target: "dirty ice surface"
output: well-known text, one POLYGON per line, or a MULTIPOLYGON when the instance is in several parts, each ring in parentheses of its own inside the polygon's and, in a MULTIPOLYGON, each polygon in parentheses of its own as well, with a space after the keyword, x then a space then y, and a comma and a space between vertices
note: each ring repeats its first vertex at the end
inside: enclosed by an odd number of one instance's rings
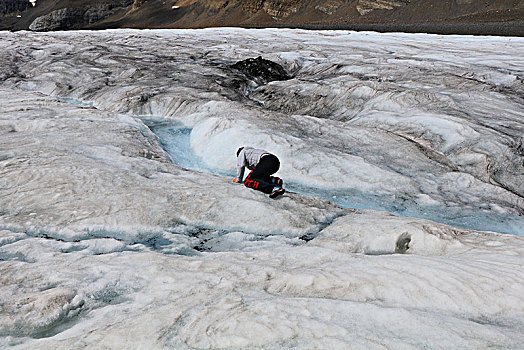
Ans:
POLYGON ((328 31, 211 29, 199 30, 68 32, 54 33, 0 32, 0 347, 19 349, 123 348, 224 349, 442 349, 521 348, 524 343, 524 242, 523 234, 524 157, 524 38, 509 38, 363 33, 328 31), (277 154, 283 165, 279 172, 293 192, 275 201, 230 181, 235 167, 234 151, 241 145, 259 146, 277 154), (262 84, 231 68, 236 61, 259 56, 280 63, 293 79, 262 84))

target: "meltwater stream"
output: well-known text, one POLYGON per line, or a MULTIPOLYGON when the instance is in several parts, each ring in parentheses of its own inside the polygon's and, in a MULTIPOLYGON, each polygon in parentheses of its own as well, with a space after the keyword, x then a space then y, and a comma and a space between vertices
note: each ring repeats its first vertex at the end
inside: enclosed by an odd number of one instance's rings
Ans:
MULTIPOLYGON (((505 214, 457 209, 443 206, 421 206, 406 198, 395 198, 365 193, 357 190, 339 189, 339 190, 316 188, 284 179, 287 190, 305 195, 323 198, 331 201, 345 208, 368 209, 388 212, 399 216, 424 218, 462 228, 512 234, 524 236, 524 218, 505 214)), ((190 139, 191 129, 180 122, 175 120, 157 117, 150 117, 146 118, 140 118, 157 136, 164 149, 170 156, 174 163, 184 168, 233 178, 237 175, 235 170, 228 171, 210 167, 199 157, 195 155, 190 146, 190 139)))

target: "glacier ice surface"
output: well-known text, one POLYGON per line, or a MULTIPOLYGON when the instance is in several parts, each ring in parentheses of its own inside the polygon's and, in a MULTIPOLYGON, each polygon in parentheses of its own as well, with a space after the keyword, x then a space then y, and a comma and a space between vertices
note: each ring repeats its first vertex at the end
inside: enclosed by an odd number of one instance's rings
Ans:
POLYGON ((523 233, 523 105, 524 39, 512 38, 363 33, 334 31, 207 29, 36 33, 0 33, 0 269, 0 347, 18 349, 78 348, 271 349, 521 348, 524 341, 524 237, 497 232, 523 233), (231 182, 236 148, 247 144, 271 150, 283 161, 279 173, 294 192, 274 200, 231 182), (259 86, 229 69, 234 62, 259 55, 282 65, 294 78, 259 86))

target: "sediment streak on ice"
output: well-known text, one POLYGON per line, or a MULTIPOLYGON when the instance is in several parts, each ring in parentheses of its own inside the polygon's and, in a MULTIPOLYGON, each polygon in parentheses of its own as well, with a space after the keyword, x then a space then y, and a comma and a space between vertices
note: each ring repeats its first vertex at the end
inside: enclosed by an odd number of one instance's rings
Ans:
POLYGON ((233 183, 226 177, 184 169, 172 163, 155 135, 136 115, 176 118, 191 128, 191 149, 209 162, 207 166, 227 171, 234 169, 234 152, 239 145, 250 144, 270 149, 282 158, 284 178, 330 191, 359 191, 392 197, 408 206, 440 206, 499 213, 518 220, 522 209, 522 101, 523 41, 517 38, 480 38, 336 32, 205 30, 201 31, 136 31, 48 33, 1 33, 0 148, 0 345, 26 349, 88 347, 101 344, 111 348, 337 348, 519 348, 524 341, 524 242, 522 237, 461 229, 421 219, 394 216, 376 211, 343 209, 325 200, 292 194, 275 201, 233 183), (228 64, 254 55, 254 50, 284 65, 296 78, 237 91, 228 64))

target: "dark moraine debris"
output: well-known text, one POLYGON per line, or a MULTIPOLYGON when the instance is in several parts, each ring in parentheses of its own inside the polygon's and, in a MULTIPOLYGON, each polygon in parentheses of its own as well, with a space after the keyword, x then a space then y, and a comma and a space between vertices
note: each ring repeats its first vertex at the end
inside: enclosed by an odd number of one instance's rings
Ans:
POLYGON ((283 80, 288 80, 292 78, 281 65, 272 61, 263 58, 260 56, 256 58, 251 58, 238 62, 231 66, 231 68, 240 71, 249 79, 255 81, 259 85, 263 85, 272 81, 283 80))

